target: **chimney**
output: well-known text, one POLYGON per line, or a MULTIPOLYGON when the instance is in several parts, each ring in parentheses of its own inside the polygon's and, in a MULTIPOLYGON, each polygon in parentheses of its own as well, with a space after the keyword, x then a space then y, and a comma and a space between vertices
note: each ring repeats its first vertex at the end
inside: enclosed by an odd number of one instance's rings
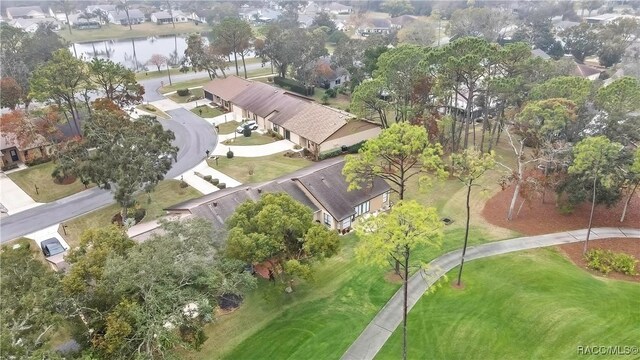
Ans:
POLYGON ((217 207, 217 202, 213 202, 212 205, 213 207, 217 207))
POLYGON ((262 189, 260 188, 257 189, 258 194, 261 194, 262 193, 262 189))

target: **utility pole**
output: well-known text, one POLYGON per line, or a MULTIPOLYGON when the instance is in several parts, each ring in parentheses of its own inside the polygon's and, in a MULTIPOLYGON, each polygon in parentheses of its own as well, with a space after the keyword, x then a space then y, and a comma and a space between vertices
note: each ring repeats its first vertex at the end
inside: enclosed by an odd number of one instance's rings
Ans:
POLYGON ((169 64, 167 62, 167 71, 170 85, 172 85, 172 82, 171 77, 169 64))

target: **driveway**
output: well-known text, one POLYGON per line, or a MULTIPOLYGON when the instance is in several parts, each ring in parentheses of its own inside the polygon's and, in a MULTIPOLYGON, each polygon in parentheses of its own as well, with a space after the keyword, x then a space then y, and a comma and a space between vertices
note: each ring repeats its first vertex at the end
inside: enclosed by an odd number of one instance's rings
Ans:
POLYGON ((4 172, 0 172, 0 203, 6 208, 8 216, 26 210, 43 204, 41 203, 35 202, 32 198, 10 179, 4 172))
MULTIPOLYGON (((403 295, 402 287, 396 293, 374 318, 340 359, 345 360, 358 360, 373 359, 402 321, 403 295)), ((469 247, 465 256, 465 261, 473 260, 501 254, 524 250, 584 241, 588 229, 582 229, 558 233, 518 238, 469 247)), ((410 278, 408 283, 408 310, 412 308, 431 285, 452 269, 459 265, 461 257, 461 250, 457 250, 441 256, 429 263, 426 270, 419 271, 410 278)), ((637 238, 640 243, 640 229, 614 228, 592 228, 590 240, 626 237, 637 238)))

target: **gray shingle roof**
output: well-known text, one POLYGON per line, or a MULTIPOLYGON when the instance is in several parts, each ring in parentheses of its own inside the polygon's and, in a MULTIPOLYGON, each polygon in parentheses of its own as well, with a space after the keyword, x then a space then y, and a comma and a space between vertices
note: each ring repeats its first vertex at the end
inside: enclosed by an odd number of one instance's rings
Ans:
POLYGON ((40 7, 41 6, 26 6, 22 7, 10 7, 6 9, 7 14, 11 14, 12 17, 16 17, 29 16, 31 12, 35 12, 40 13, 37 15, 44 15, 44 13, 40 7))

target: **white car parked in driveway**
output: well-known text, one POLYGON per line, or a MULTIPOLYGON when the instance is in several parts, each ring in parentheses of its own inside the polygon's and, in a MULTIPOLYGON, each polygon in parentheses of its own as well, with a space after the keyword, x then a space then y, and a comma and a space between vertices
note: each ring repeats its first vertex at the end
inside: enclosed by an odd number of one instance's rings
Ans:
POLYGON ((249 127, 251 130, 255 130, 258 129, 258 125, 257 125, 256 121, 250 120, 252 121, 247 121, 240 124, 241 125, 237 127, 236 132, 239 133, 243 133, 245 127, 249 127))

